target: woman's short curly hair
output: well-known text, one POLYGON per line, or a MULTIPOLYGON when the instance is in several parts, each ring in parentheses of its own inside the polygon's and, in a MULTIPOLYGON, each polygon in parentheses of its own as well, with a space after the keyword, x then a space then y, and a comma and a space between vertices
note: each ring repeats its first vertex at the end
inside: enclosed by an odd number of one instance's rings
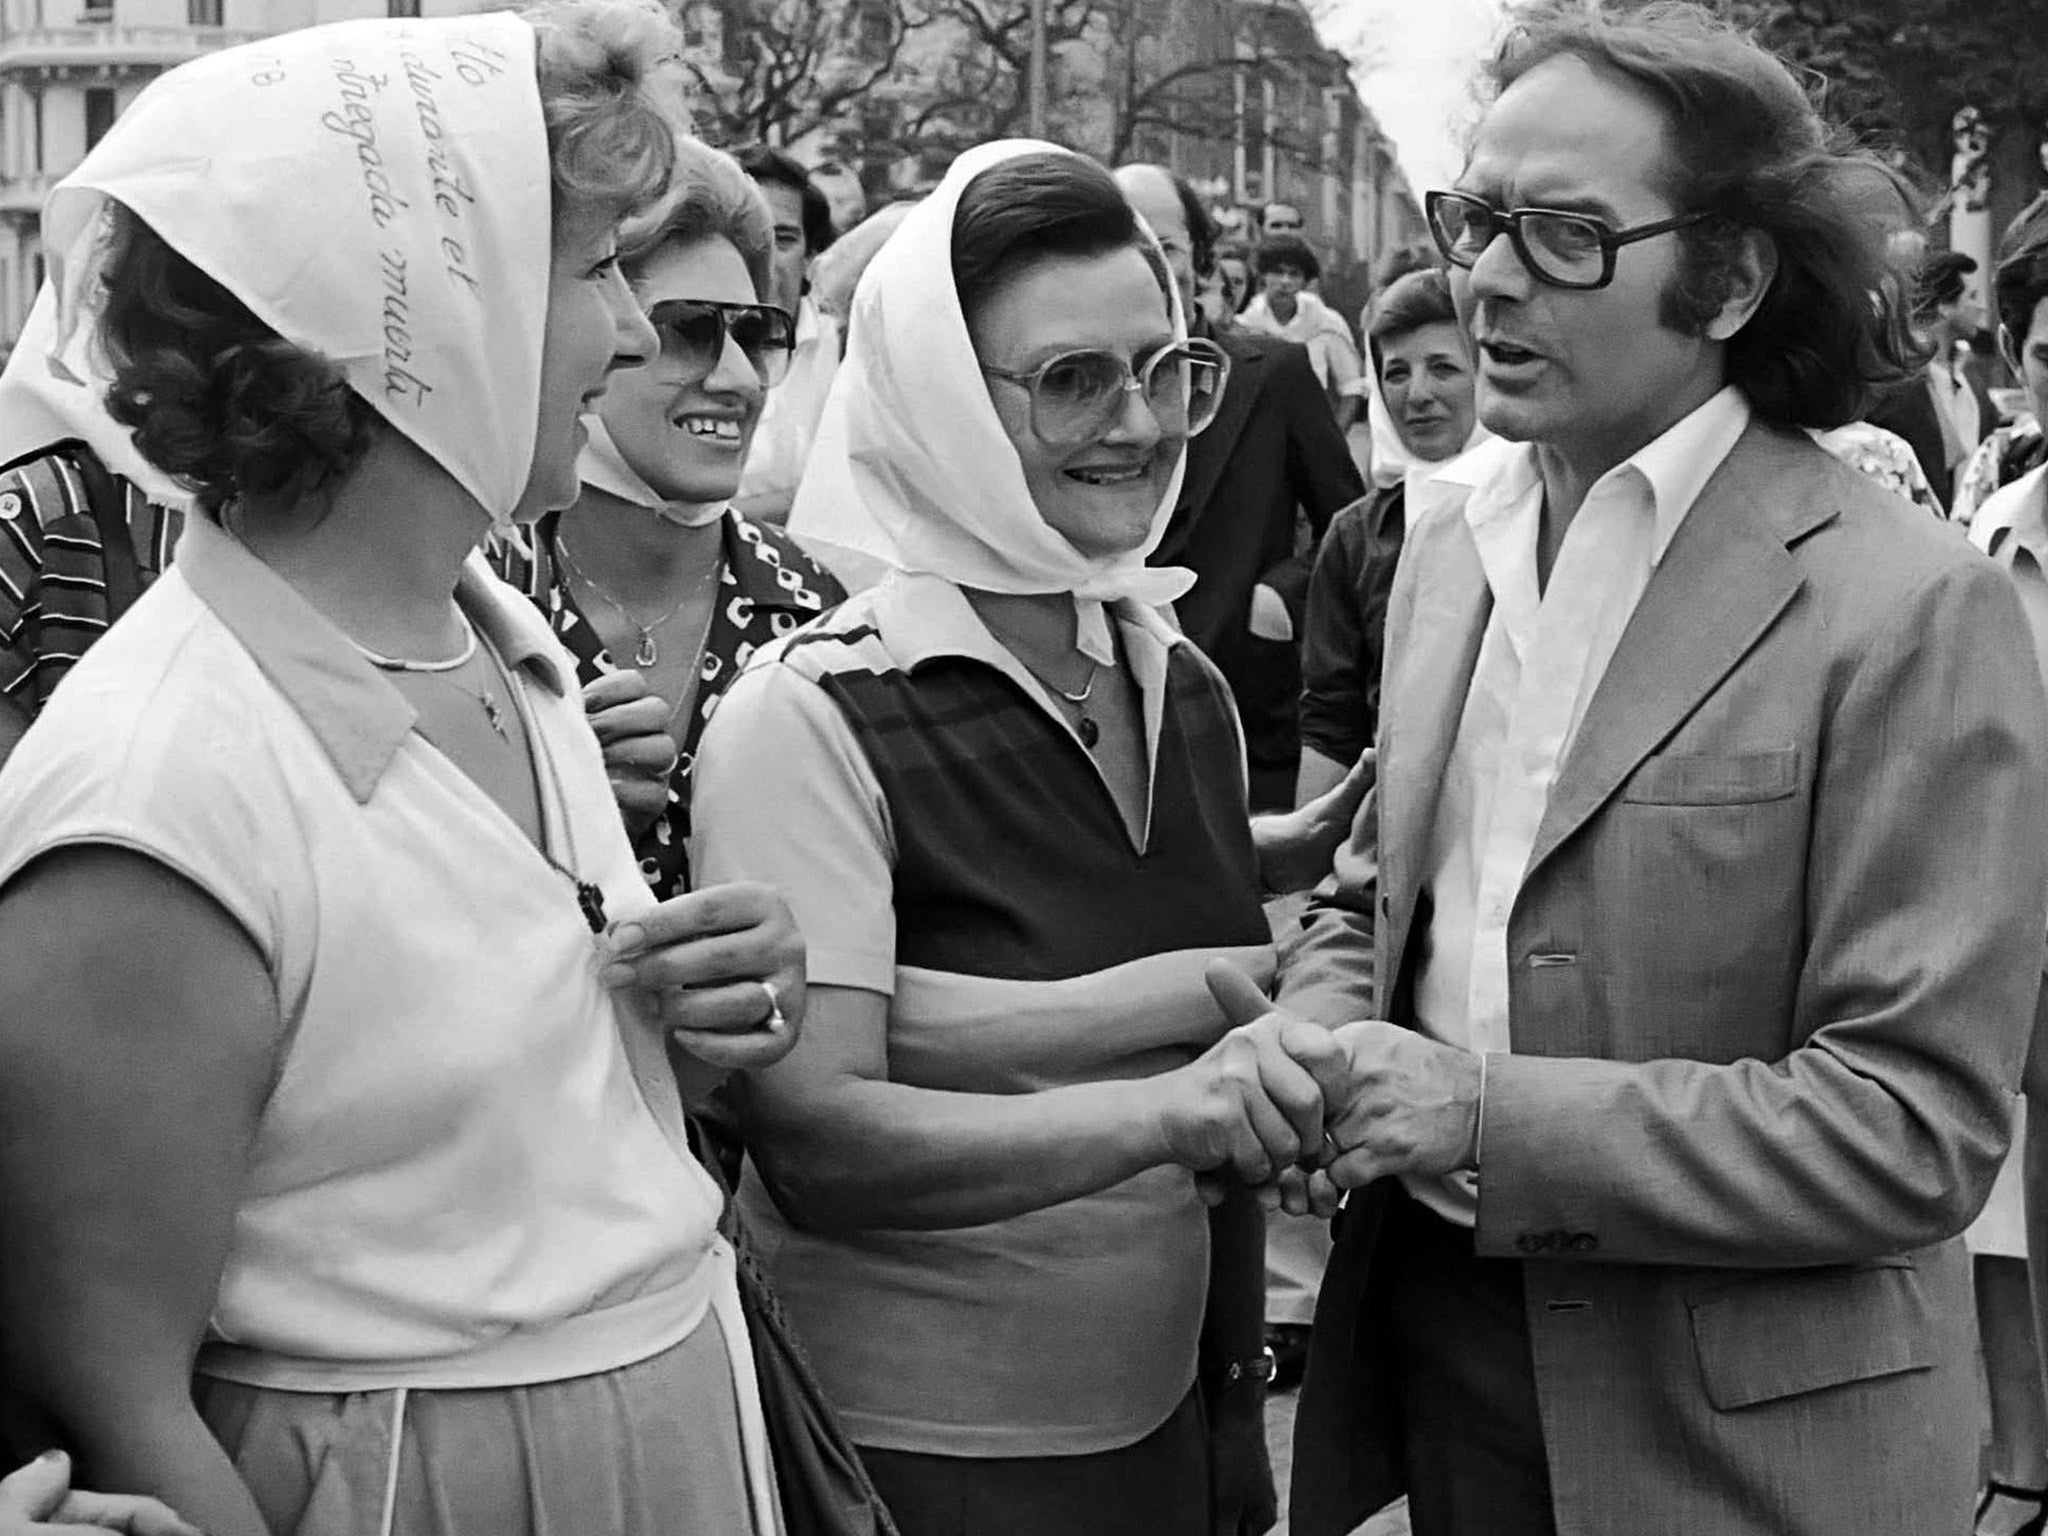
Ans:
MULTIPOLYGON (((113 208, 97 337, 113 368, 105 403, 116 421, 132 429, 137 448, 149 462, 192 489, 200 506, 211 512, 237 497, 295 500, 332 484, 353 469, 378 432, 380 418, 331 361, 275 334, 222 285, 189 263, 133 213, 113 208)), ((687 124, 680 81, 680 34, 655 0, 548 0, 524 13, 537 36, 537 73, 552 175, 552 226, 557 239, 626 218, 660 199, 670 181, 678 129, 687 124)))
POLYGON ((1491 63, 1491 80, 1501 91, 1550 58, 1571 56, 1644 92, 1663 109, 1670 130, 1664 189, 1678 210, 1706 214, 1705 220, 1681 232, 1681 269, 1665 297, 1664 322, 1697 334, 1730 295, 1746 234, 1761 231, 1776 248, 1777 271, 1759 307, 1727 347, 1728 381, 1741 387, 1758 416, 1780 426, 1831 428, 1860 418, 1879 392, 1912 376, 1925 357, 1910 328, 1909 278, 1887 248, 1897 225, 1897 174, 1825 124, 1788 66, 1742 33, 1691 3, 1657 3, 1632 12, 1597 10, 1566 0, 1525 9, 1491 63))
POLYGON ((621 261, 627 276, 636 286, 648 262, 666 246, 724 237, 739 254, 759 299, 768 294, 774 243, 773 216, 759 187, 733 156, 687 137, 676 140, 674 170, 664 197, 632 218, 620 232, 621 261))
POLYGON ((580 222, 615 224, 654 204, 667 189, 675 164, 677 139, 689 131, 690 121, 683 84, 681 31, 657 0, 545 0, 520 12, 536 32, 540 93, 547 130, 554 189, 554 223, 558 233, 580 222))

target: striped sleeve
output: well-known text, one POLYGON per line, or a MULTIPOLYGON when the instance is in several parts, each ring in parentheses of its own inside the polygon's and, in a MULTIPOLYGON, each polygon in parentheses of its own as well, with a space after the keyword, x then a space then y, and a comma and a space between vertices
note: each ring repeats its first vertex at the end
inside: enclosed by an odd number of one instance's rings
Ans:
MULTIPOLYGON (((71 667, 107 629, 112 619, 99 521, 92 513, 86 483, 66 449, 59 448, 0 472, 0 692, 33 718, 71 667)), ((131 541, 140 585, 145 588, 168 566, 183 521, 179 512, 151 503, 137 487, 115 476, 123 498, 122 516, 131 541)))
POLYGON ((55 454, 27 461, 0 476, 0 690, 33 717, 61 676, 106 625, 106 596, 100 542, 79 478, 66 461, 55 454))

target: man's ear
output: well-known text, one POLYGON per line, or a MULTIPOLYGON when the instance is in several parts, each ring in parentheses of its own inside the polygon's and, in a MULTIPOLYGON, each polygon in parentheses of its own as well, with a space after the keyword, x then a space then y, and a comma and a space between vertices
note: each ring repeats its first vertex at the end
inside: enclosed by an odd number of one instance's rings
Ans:
POLYGON ((1774 242, 1768 234, 1757 230, 1743 231, 1739 246, 1725 273, 1726 295, 1719 310, 1707 320, 1703 330, 1707 339, 1722 342, 1732 339, 1753 316, 1769 291, 1777 271, 1778 257, 1774 242))

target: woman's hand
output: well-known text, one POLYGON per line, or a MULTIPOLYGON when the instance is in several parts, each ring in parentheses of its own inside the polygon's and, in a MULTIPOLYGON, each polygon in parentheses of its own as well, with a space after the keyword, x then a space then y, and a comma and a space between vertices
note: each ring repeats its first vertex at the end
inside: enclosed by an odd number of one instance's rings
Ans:
POLYGON ((70 1489, 71 1463, 64 1451, 52 1450, 0 1480, 0 1536, 84 1536, 88 1533, 115 1533, 119 1536, 203 1536, 158 1500, 145 1497, 74 1492, 70 1489))
POLYGON ((638 840, 667 808, 671 778, 679 753, 667 730, 673 707, 650 692, 641 673, 626 668, 593 679, 583 691, 586 714, 602 748, 605 766, 629 837, 638 840))
POLYGON ((640 1005, 689 1053, 709 1065, 730 1071, 768 1066, 784 1057, 796 1043, 805 1003, 805 946, 788 906, 772 887, 756 883, 731 883, 673 898, 643 915, 622 922, 610 935, 613 954, 602 978, 609 987, 637 992, 640 1005))
POLYGON ((1350 835, 1359 809, 1376 779, 1376 751, 1367 748, 1338 785, 1291 811, 1254 817, 1252 824, 1263 889, 1276 894, 1311 888, 1329 873, 1336 851, 1350 835))
POLYGON ((1164 1149, 1163 1159, 1204 1174, 1226 1169, 1254 1188, 1272 1182, 1283 1168, 1321 1155, 1324 1118, 1323 1078, 1341 1072, 1344 1056, 1327 1029, 1275 1010, 1253 979, 1227 961, 1212 961, 1206 975, 1212 994, 1235 1028, 1189 1066, 1146 1080, 1164 1149))

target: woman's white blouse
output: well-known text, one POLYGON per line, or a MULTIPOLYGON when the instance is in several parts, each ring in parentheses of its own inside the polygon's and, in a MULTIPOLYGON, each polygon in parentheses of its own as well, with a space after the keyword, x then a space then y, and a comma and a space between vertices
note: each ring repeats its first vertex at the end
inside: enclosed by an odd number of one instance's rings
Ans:
POLYGON ((663 1137, 648 1096, 674 1092, 657 1040, 635 1040, 598 977, 598 946, 576 903, 575 879, 599 884, 614 920, 652 906, 623 832, 567 659, 523 600, 475 568, 465 573, 457 600, 507 662, 540 752, 547 858, 479 788, 415 731, 407 701, 289 586, 212 523, 194 518, 173 567, 78 665, 0 775, 0 883, 49 850, 88 842, 130 848, 172 868, 215 899, 246 931, 274 977, 286 1031, 275 1088, 262 1112, 201 1371, 299 1390, 493 1386, 587 1374, 649 1357, 689 1334, 710 1305, 718 1195, 706 1175, 663 1137))

